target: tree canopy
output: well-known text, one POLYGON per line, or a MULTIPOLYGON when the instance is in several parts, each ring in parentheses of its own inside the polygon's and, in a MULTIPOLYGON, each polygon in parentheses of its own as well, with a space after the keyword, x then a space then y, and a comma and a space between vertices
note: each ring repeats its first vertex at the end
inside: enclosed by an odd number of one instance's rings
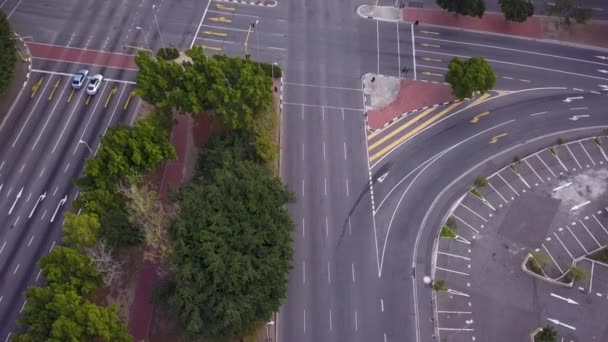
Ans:
POLYGON ((556 329, 549 325, 548 325, 544 327, 543 327, 542 331, 538 333, 535 337, 535 342, 557 342, 558 333, 557 333, 556 329))
POLYGON ((209 110, 214 112, 216 117, 223 123, 233 128, 251 128, 256 114, 268 108, 272 101, 272 83, 270 78, 266 76, 264 71, 253 62, 234 57, 221 56, 205 57, 202 47, 195 47, 185 53, 192 59, 181 64, 165 61, 161 59, 154 59, 148 54, 141 52, 136 56, 136 62, 140 69, 137 79, 137 93, 146 101, 160 107, 175 107, 180 113, 196 114, 209 110))
POLYGON ((65 244, 73 247, 76 249, 81 250, 86 247, 90 247, 97 241, 100 224, 97 215, 88 213, 83 213, 79 215, 69 212, 65 214, 65 222, 63 228, 64 235, 63 240, 65 244))
POLYGON ((130 341, 131 339, 125 327, 121 322, 116 311, 116 307, 100 307, 81 296, 74 290, 49 286, 44 287, 31 287, 26 294, 27 304, 24 308, 23 315, 19 320, 19 324, 28 327, 23 333, 15 335, 11 340, 21 342, 47 341, 51 342, 76 341, 95 341, 100 339, 104 341, 130 341))
POLYGON ((0 94, 2 94, 8 87, 13 78, 15 65, 17 60, 15 39, 9 22, 4 12, 0 12, 0 94))
MULTIPOLYGON (((286 295, 288 274, 293 251, 291 236, 293 225, 285 206, 293 197, 267 167, 259 163, 237 158, 224 164, 220 160, 221 150, 217 153, 207 153, 207 160, 215 160, 215 166, 201 164, 212 169, 200 171, 199 176, 192 183, 180 190, 176 197, 179 210, 171 224, 170 233, 174 245, 173 258, 175 281, 169 303, 190 336, 216 337, 230 338, 240 336, 253 328, 256 321, 268 319, 273 311, 277 310, 286 295)), ((228 140, 215 140, 216 146, 220 146, 228 140)), ((250 153, 240 149, 235 155, 250 153)), ((226 139, 236 139, 235 135, 226 139)))
POLYGON ((476 17, 482 17, 485 11, 485 0, 436 0, 437 4, 442 8, 449 12, 453 12, 464 15, 476 17))
POLYGON ((507 20, 517 22, 524 22, 526 19, 534 14, 534 4, 529 0, 499 0, 501 10, 507 20))
POLYGON ((583 7, 579 5, 578 6, 574 4, 573 0, 555 0, 550 2, 545 2, 545 9, 548 15, 562 17, 567 24, 570 24, 570 19, 574 18, 577 23, 582 23, 586 22, 591 18, 592 14, 592 10, 588 8, 583 7))
POLYGON ((463 62, 457 58, 453 58, 448 65, 448 71, 445 77, 445 81, 451 85, 452 89, 452 94, 459 99, 470 98, 476 92, 484 93, 492 88, 496 81, 496 77, 492 68, 482 57, 473 57, 463 62))
POLYGON ((101 283, 101 277, 88 256, 68 247, 56 246, 51 253, 41 258, 39 262, 39 266, 49 286, 75 291, 78 295, 86 295, 98 288, 101 283))

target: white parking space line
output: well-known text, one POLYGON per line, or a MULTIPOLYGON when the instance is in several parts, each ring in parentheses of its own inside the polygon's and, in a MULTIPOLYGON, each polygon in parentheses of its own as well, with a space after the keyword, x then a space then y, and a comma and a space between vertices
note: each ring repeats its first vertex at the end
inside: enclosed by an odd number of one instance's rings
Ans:
POLYGON ((474 331, 474 329, 470 328, 443 328, 439 327, 438 330, 451 331, 474 331))
POLYGON ((497 174, 497 176, 512 190, 518 197, 519 195, 519 193, 504 179, 500 173, 497 174))
POLYGON ((544 244, 541 244, 541 246, 549 256, 553 262, 562 274, 563 273, 564 273, 562 269, 556 261, 552 255, 549 251, 544 244))
POLYGON ((556 177, 555 173, 551 170, 541 157, 540 158, 539 154, 536 154, 536 156, 541 162, 545 167, 552 175, 554 177, 556 177))
POLYGON ((463 272, 453 270, 439 267, 436 266, 435 268, 438 270, 441 270, 446 272, 458 274, 462 275, 469 276, 470 274, 463 272))
POLYGON ((568 225, 566 225, 566 228, 571 234, 578 243, 587 254, 589 253, 588 251, 580 241, 577 237, 572 231, 568 225))
POLYGON ((599 246, 597 247, 602 247, 602 246, 598 240, 595 237, 589 230, 582 220, 579 220, 579 222, 583 227, 589 234, 596 243, 599 246))
POLYGON ((588 293, 591 293, 593 284, 594 267, 595 263, 595 262, 592 261, 591 266, 591 273, 590 277, 589 288, 588 293))
POLYGON ((565 250, 572 260, 574 260, 575 259, 571 252, 568 249, 559 237, 554 231, 553 233, 555 237, 556 237, 558 241, 565 250))
POLYGON ((595 167, 596 164, 594 160, 593 160, 588 152, 580 141, 578 142, 580 146, 583 150, 584 151, 588 158, 595 167))
POLYGON ((487 223, 488 221, 483 217, 471 209, 467 206, 462 203, 459 205, 463 207, 478 217, 482 220, 487 223))
POLYGON ((580 169, 582 169, 582 166, 577 159, 570 149, 568 144, 565 145, 567 149, 580 169))
POLYGON ((446 311, 438 310, 437 313, 442 314, 455 314, 459 315, 462 314, 472 314, 472 312, 470 311, 446 311))
POLYGON ((508 202, 502 195, 500 192, 498 192, 496 188, 488 181, 488 185, 493 189, 493 191, 497 193, 502 200, 507 204, 508 202))
POLYGON ((459 217, 457 215, 453 214, 454 217, 463 223, 472 230, 478 234, 479 234, 479 231, 463 220, 459 217))
POLYGON ((452 257, 458 258, 466 260, 471 260, 471 258, 454 254, 438 251, 437 250, 437 254, 446 255, 452 257))
POLYGON ((544 183, 544 181, 539 175, 536 171, 529 163, 525 158, 524 161, 526 164, 533 172, 536 176, 541 182, 542 183, 544 183))
POLYGON ((598 219, 595 215, 596 214, 592 214, 592 216, 595 220, 606 233, 607 235, 608 233, 608 231, 605 227, 598 219))

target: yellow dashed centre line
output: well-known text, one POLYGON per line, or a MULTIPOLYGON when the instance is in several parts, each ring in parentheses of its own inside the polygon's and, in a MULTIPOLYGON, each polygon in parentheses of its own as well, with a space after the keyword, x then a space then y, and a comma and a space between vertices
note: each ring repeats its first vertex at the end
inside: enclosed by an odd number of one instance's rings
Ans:
MULTIPOLYGON (((416 134, 436 121, 459 105, 460 105, 460 102, 456 102, 445 109, 439 113, 435 115, 403 136, 399 139, 382 149, 378 152, 370 157, 370 162, 374 161, 390 151, 397 146, 410 138, 416 134)), ((410 122, 415 122, 416 118, 407 123, 411 126, 410 122)))
POLYGON ((32 86, 32 91, 31 98, 33 98, 36 94, 39 88, 44 80, 44 76, 42 76, 37 83, 32 86))
POLYGON ((126 110, 127 109, 132 97, 135 95, 135 91, 131 91, 123 107, 123 110, 126 110))
POLYGON ((58 79, 55 83, 51 92, 48 98, 48 101, 50 101, 53 97, 60 83, 60 79, 58 79))
POLYGON ((73 88, 67 100, 68 104, 70 102, 75 92, 75 89, 73 88))

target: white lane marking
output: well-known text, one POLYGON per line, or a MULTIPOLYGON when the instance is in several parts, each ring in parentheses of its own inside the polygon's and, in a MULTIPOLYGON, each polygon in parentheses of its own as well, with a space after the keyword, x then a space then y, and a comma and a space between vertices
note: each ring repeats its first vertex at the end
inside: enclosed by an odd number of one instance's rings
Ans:
POLYGON ((497 174, 497 176, 512 190, 518 197, 519 195, 519 193, 504 179, 500 173, 497 174))
POLYGON ((304 197, 305 193, 305 188, 304 184, 305 182, 303 178, 302 180, 302 197, 304 197))
POLYGON ((49 250, 49 253, 51 253, 56 243, 56 241, 53 241, 53 242, 49 250))
POLYGON ((196 40, 199 33, 204 20, 209 8, 211 1, 209 1, 204 11, 198 26, 193 38, 193 39, 190 45, 190 48, 191 50, 196 40))
POLYGON ((436 269, 441 270, 448 272, 462 275, 469 276, 470 274, 463 272, 453 270, 439 267, 435 267, 436 269))
POLYGON ((519 79, 519 81, 527 83, 531 83, 531 81, 526 79, 519 79))
POLYGON ((483 217, 471 209, 463 203, 462 203, 459 205, 463 207, 478 217, 482 220, 487 223, 488 221, 483 217))
POLYGON ((26 202, 30 202, 29 201, 32 195, 32 193, 30 192, 26 200, 26 202))
POLYGON ((544 181, 539 175, 536 171, 529 163, 526 158, 525 160, 524 158, 524 161, 526 164, 533 172, 536 176, 541 182, 542 183, 544 183, 544 181))
POLYGON ((437 254, 447 255, 448 256, 463 259, 469 261, 467 260, 471 260, 471 258, 454 254, 438 251, 437 250, 437 254))
POLYGON ((23 0, 19 0, 19 2, 17 4, 11 11, 7 16, 7 19, 9 19, 19 6, 23 0))
POLYGON ((332 330, 332 312, 330 308, 329 313, 329 329, 331 333, 332 330))
POLYGON ((382 297, 380 300, 381 308, 381 312, 384 312, 384 305, 382 297))
MULTIPOLYGON (((305 334, 306 332, 306 309, 304 309, 303 314, 303 330, 305 334)), ((211 2, 210 0, 209 3, 211 2)))
POLYGON ((553 177, 556 177, 555 173, 554 173, 544 161, 542 158, 540 158, 539 154, 534 155, 539 159, 545 168, 551 173, 553 177))
POLYGON ((63 88, 57 99, 57 100, 45 122, 45 123, 33 145, 31 149, 33 151, 38 143, 47 126, 55 111, 59 103, 64 101, 59 100, 63 97, 64 93, 68 87, 68 86, 67 82, 64 88, 63 86, 63 88))
MULTIPOLYGON (((75 75, 73 74, 46 70, 36 69, 32 69, 31 72, 46 74, 63 76, 71 78, 75 75)), ((137 83, 133 81, 128 81, 116 79, 106 78, 104 76, 104 81, 109 82, 128 84, 134 85, 137 83)), ((38 57, 34 57, 37 59, 46 60, 57 62, 57 59, 50 59, 38 57)), ((132 71, 139 71, 139 69, 119 68, 120 69, 132 71)), ((134 55, 125 54, 114 52, 110 52, 113 54, 120 54, 129 56, 134 57, 134 55)), ((99 65, 93 63, 89 65, 107 67, 107 65, 99 65)), ((46 44, 37 42, 36 44, 49 45, 54 45, 52 44, 46 44)), ((99 51, 97 50, 87 50, 90 51, 99 51)), ((75 48, 71 47, 73 49, 77 49, 79 48, 75 48)), ((78 49, 80 50, 84 50, 86 49, 78 49)), ((106 51, 100 51, 103 52, 108 52, 106 51)), ((66 62, 71 62, 70 60, 66 62)), ((62 48, 65 46, 61 46, 62 48)), ((64 60, 59 60, 62 61, 64 60)))
POLYGON ((322 119, 324 122, 325 118, 324 107, 322 105, 321 109, 322 115, 322 119))
POLYGON ((324 195, 327 196, 327 178, 324 178, 324 195))
POLYGON ((349 232, 349 236, 352 235, 352 231, 351 222, 350 215, 348 218, 349 232))
POLYGON ((328 237, 329 226, 328 219, 326 216, 325 221, 326 233, 326 237, 328 237))
POLYGON ((550 258, 562 274, 564 273, 562 269, 556 261, 552 255, 549 251, 544 244, 541 243, 541 246, 546 252, 549 256, 550 258))
MULTIPOLYGON (((52 154, 56 150, 57 146, 59 143, 64 134, 67 127, 70 122, 72 117, 76 110, 79 106, 75 104, 69 116, 67 121, 62 130, 51 152, 52 154)), ((76 101, 76 102, 80 102, 85 92, 81 92, 76 101)), ((105 83, 102 88, 103 90, 105 87, 105 83)), ((98 102, 101 97, 101 95, 98 100, 98 102)))
POLYGON ((28 246, 29 248, 34 238, 34 235, 32 235, 29 241, 28 246))
POLYGON ((573 107, 575 108, 571 108, 569 109, 573 111, 582 110, 586 110, 590 108, 587 107, 573 107))
POLYGON ((488 181, 488 185, 492 188, 494 192, 496 192, 499 196, 505 203, 506 204, 508 204, 508 202, 496 188, 488 181))
POLYGON ((352 282, 355 283, 355 270, 354 263, 351 263, 351 270, 352 278, 352 282))
POLYGON ((324 140, 322 144, 323 154, 323 160, 326 160, 326 145, 324 140))
POLYGON ((344 149, 344 158, 346 161, 347 157, 347 152, 346 143, 345 141, 343 145, 344 149))
POLYGON ((327 266, 328 280, 328 284, 331 284, 331 276, 330 267, 330 263, 328 260, 327 266))
POLYGON ((301 158, 303 162, 305 158, 305 154, 304 150, 305 146, 303 142, 302 144, 301 149, 301 158))
POLYGON ((0 164, 0 169, 1 171, 5 163, 5 161, 1 161, 3 162, 0 164))
POLYGON ((345 180, 346 188, 346 196, 349 197, 349 183, 348 179, 345 180))
POLYGON ((542 111, 544 112, 533 113, 535 114, 530 114, 530 116, 536 116, 545 114, 549 113, 546 111, 542 111))
POLYGON ((434 38, 422 36, 416 36, 419 38, 428 40, 441 41, 466 45, 477 46, 486 48, 490 48, 510 51, 530 54, 561 59, 581 62, 599 65, 603 66, 607 66, 608 64, 605 63, 586 60, 568 57, 556 55, 542 53, 525 50, 509 48, 497 46, 489 45, 459 41, 455 41, 437 38, 434 38))
POLYGON ((575 161, 579 168, 580 169, 582 169, 582 166, 581 165, 570 149, 568 144, 565 145, 567 149, 575 161))
POLYGON ((39 175, 39 178, 42 177, 43 174, 45 170, 45 168, 44 166, 39 175))
POLYGON ((355 331, 358 331, 358 317, 356 309, 355 312, 355 331))
MULTIPOLYGON (((358 88, 352 88, 335 86, 319 85, 309 84, 297 83, 287 82, 283 82, 284 85, 288 85, 306 87, 323 88, 327 89, 344 90, 349 91, 362 92, 362 89, 358 88)), ((243 30, 246 31, 248 30, 243 30)))
POLYGON ((305 238, 305 220, 303 216, 302 221, 302 237, 305 238))
POLYGON ((555 237, 556 237, 558 241, 565 250, 569 256, 570 256, 573 261, 574 259, 574 258, 572 254, 565 245, 559 237, 554 231, 553 233, 555 237))
POLYGON ((566 225, 566 228, 571 234, 578 243, 582 248, 585 252, 586 254, 590 253, 588 251, 578 238, 572 231, 568 225, 566 225))
POLYGON ((55 196, 58 190, 58 186, 57 186, 54 191, 53 194, 53 196, 55 196))
POLYGON ((502 76, 503 79, 512 80, 515 78, 511 77, 502 76))
POLYGON ((13 273, 15 275, 18 270, 20 266, 20 264, 18 264, 15 269, 13 273))
POLYGON ((589 201, 586 201, 580 204, 574 206, 569 210, 572 211, 577 210, 584 206, 585 206, 592 202, 588 200, 589 201))
POLYGON ((376 21, 376 29, 377 55, 377 74, 380 74, 380 63, 379 44, 379 21, 376 21))
MULTIPOLYGON (((39 95, 32 109, 28 115, 19 132, 17 136, 11 146, 11 148, 13 148, 19 139, 31 117, 43 96, 39 95)), ((46 89, 51 82, 52 78, 52 76, 51 76, 48 81, 47 81, 40 94, 44 94, 46 90, 46 89)))
POLYGON ((37 282, 41 274, 41 270, 42 272, 41 268, 37 274, 36 279, 35 277, 35 282, 37 282))
POLYGON ((305 104, 305 103, 285 102, 282 103, 285 105, 301 106, 308 107, 320 108, 337 109, 342 109, 350 111, 363 112, 364 112, 364 108, 358 108, 338 107, 326 105, 305 104))
POLYGON ((596 214, 592 214, 592 216, 595 220, 606 233, 607 234, 608 234, 608 230, 606 228, 598 219, 595 215, 596 214))
POLYGON ((570 304, 576 304, 578 305, 579 303, 575 301, 570 298, 568 298, 552 293, 550 295, 555 298, 562 300, 570 304))
POLYGON ((599 246, 597 247, 602 247, 602 246, 592 233, 589 230, 582 220, 579 220, 579 221, 583 227, 589 234, 596 243, 599 246))
POLYGON ((594 267, 595 263, 595 262, 592 261, 590 280, 588 293, 591 293, 593 284, 594 267))
POLYGON ((303 276, 303 284, 306 284, 306 272, 305 261, 302 262, 303 270, 302 272, 303 276))
POLYGON ((594 166, 596 165, 596 164, 584 146, 581 142, 582 141, 578 141, 579 144, 587 156, 590 161, 591 161, 594 166))
POLYGON ((19 215, 13 224, 13 226, 16 226, 18 223, 20 219, 20 217, 19 215))
POLYGON ((64 173, 66 173, 70 165, 70 163, 67 163, 67 164, 64 170, 64 173))
POLYGON ((6 245, 7 241, 4 241, 4 242, 1 248, 0 249, 0 255, 4 249, 6 245))
POLYGON ((25 162, 21 167, 19 171, 19 174, 21 174, 24 169, 25 165, 25 162))
POLYGON ((439 327, 438 330, 449 331, 474 331, 474 329, 472 328, 445 328, 439 327))
POLYGON ((472 230, 476 233, 479 234, 479 231, 463 220, 458 216, 454 214, 451 215, 453 216, 457 219, 463 223, 472 230))

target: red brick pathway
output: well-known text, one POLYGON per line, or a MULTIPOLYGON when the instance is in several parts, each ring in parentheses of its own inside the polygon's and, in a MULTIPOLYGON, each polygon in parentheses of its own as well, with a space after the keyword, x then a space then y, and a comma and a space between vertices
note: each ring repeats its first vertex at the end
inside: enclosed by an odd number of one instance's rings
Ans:
POLYGON ((27 44, 32 58, 36 58, 71 63, 83 64, 131 70, 139 70, 134 60, 134 55, 94 50, 76 48, 40 43, 28 42, 27 44))
POLYGON ((401 80, 400 89, 397 98, 390 104, 386 107, 380 109, 370 110, 367 112, 369 128, 373 130, 381 129, 391 122, 407 113, 429 106, 454 100, 449 86, 444 84, 403 79, 401 80))
POLYGON ((516 23, 507 21, 501 13, 485 13, 482 18, 466 16, 450 13, 444 10, 409 8, 402 9, 402 19, 410 23, 419 20, 421 25, 428 24, 480 31, 510 35, 532 38, 541 38, 543 34, 542 23, 539 17, 532 16, 522 23, 516 23))

